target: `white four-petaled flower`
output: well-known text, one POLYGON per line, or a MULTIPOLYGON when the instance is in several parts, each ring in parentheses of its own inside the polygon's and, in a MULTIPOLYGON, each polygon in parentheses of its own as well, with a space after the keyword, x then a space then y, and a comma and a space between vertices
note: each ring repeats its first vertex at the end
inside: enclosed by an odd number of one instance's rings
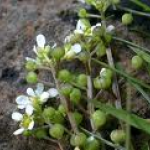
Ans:
MULTIPOLYGON (((17 130, 13 132, 15 133, 12 134, 17 135, 21 134, 26 130, 32 130, 34 126, 34 121, 31 115, 33 115, 29 113, 29 115, 27 112, 28 117, 30 118, 30 122, 28 122, 28 127, 24 127, 22 124, 21 126, 22 127, 17 130)), ((23 120, 23 114, 22 114, 18 112, 13 112, 12 115, 12 119, 18 122, 18 121, 22 122, 23 120)))

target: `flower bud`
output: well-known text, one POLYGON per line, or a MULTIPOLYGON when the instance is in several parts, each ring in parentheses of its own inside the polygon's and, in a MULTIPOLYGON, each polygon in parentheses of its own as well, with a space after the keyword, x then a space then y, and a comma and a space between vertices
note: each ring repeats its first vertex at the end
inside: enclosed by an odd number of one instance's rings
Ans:
POLYGON ((129 25, 133 22, 133 18, 132 14, 128 13, 125 13, 122 17, 122 23, 125 25, 129 25))
POLYGON ((64 56, 65 52, 65 50, 64 49, 60 47, 55 47, 57 48, 54 48, 51 54, 54 59, 58 61, 59 60, 64 56))
POLYGON ((113 130, 111 133, 110 137, 113 142, 117 144, 120 144, 124 142, 126 138, 126 134, 125 134, 124 130, 122 130, 116 129, 118 130, 113 130))
POLYGON ((80 103, 81 97, 81 91, 79 89, 75 88, 74 88, 70 94, 70 101, 75 104, 76 104, 76 105, 80 103))
POLYGON ((132 67, 135 69, 140 69, 141 68, 143 64, 143 60, 140 56, 136 55, 137 56, 132 57, 132 67))
POLYGON ((37 74, 34 72, 29 72, 26 77, 26 81, 29 83, 37 83, 38 79, 37 74))
POLYGON ((87 17, 87 13, 85 9, 80 9, 79 13, 78 14, 79 17, 83 18, 87 17))
POLYGON ((87 52, 80 52, 80 55, 79 53, 78 58, 81 62, 86 63, 89 57, 88 56, 87 52))
POLYGON ((35 71, 37 68, 37 66, 35 62, 31 61, 27 61, 25 65, 26 70, 29 71, 35 71))
POLYGON ((72 78, 71 74, 68 70, 64 69, 60 71, 59 70, 58 78, 60 81, 65 82, 70 82, 72 78))
POLYGON ((61 139, 63 137, 64 131, 64 127, 60 124, 55 124, 50 128, 49 133, 53 138, 57 139, 61 139))
POLYGON ((93 124, 96 129, 97 129, 103 126, 106 122, 106 114, 103 112, 99 110, 98 110, 94 112, 91 117, 92 121, 93 124))

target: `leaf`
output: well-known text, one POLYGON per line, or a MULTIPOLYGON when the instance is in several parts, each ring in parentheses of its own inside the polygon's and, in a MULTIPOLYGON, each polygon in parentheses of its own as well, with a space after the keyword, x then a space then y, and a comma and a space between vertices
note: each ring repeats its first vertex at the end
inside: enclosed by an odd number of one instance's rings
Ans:
POLYGON ((122 109, 117 109, 114 107, 110 105, 102 104, 103 103, 96 101, 98 100, 93 100, 92 102, 94 103, 95 107, 101 109, 101 110, 106 112, 106 113, 110 114, 115 117, 123 121, 136 128, 144 131, 149 134, 150 134, 150 123, 148 123, 145 119, 141 118, 136 115, 130 113, 122 109))
POLYGON ((150 103, 150 98, 148 94, 137 84, 129 81, 137 90, 137 91, 141 93, 144 98, 150 103))

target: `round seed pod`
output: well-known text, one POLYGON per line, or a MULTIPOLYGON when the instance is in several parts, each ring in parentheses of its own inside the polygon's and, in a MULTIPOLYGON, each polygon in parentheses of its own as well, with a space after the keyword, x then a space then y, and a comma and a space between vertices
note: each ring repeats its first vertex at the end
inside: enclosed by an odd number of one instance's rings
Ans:
POLYGON ((122 130, 116 129, 118 130, 113 130, 110 135, 111 140, 115 143, 120 144, 124 142, 126 138, 126 134, 125 134, 124 130, 122 130))
POLYGON ((135 70, 136 69, 140 69, 141 68, 143 64, 143 60, 140 56, 136 55, 137 56, 132 57, 132 62, 131 60, 132 66, 135 70))
POLYGON ((34 72, 29 72, 26 77, 26 81, 29 83, 37 83, 38 79, 38 77, 36 73, 34 72))
POLYGON ((49 133, 53 138, 57 139, 61 139, 63 137, 64 131, 64 127, 60 124, 55 124, 50 128, 49 133))
POLYGON ((125 13, 122 17, 122 23, 125 25, 129 25, 133 22, 133 18, 132 14, 128 13, 125 13))

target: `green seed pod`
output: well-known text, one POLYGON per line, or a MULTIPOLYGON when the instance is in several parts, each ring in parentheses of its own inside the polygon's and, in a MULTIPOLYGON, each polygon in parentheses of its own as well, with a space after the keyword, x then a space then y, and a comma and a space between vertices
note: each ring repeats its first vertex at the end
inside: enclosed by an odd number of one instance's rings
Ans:
POLYGON ((84 146, 84 150, 100 150, 100 141, 99 141, 92 136, 90 137, 86 140, 86 142, 84 146))
POLYGON ((102 68, 100 72, 100 77, 103 78, 110 78, 111 79, 113 75, 112 71, 111 70, 106 68, 102 68))
POLYGON ((72 76, 70 72, 68 70, 64 69, 60 71, 59 70, 58 78, 60 81, 65 82, 70 82, 72 78, 72 76))
POLYGON ((77 78, 77 84, 82 87, 86 87, 87 83, 87 78, 86 74, 80 74, 77 78))
POLYGON ((52 120, 53 120, 55 113, 56 110, 52 107, 49 107, 44 109, 42 114, 44 119, 46 123, 50 123, 51 121, 52 120))
POLYGON ((26 77, 26 81, 29 83, 37 83, 38 82, 38 78, 36 73, 34 72, 29 72, 26 77))
POLYGON ((47 135, 47 133, 45 129, 37 129, 34 133, 35 137, 39 139, 42 139, 46 137, 47 135))
POLYGON ((111 79, 109 78, 100 78, 100 81, 101 89, 106 89, 110 88, 111 84, 111 79))
POLYGON ((106 48, 104 44, 99 44, 97 45, 95 51, 96 49, 96 54, 98 57, 102 57, 106 55, 106 48))
POLYGON ((112 4, 115 5, 116 5, 120 4, 120 0, 112 0, 112 4))
POLYGON ((56 47, 56 49, 55 47, 51 54, 54 59, 58 61, 64 56, 65 52, 65 50, 64 49, 60 47, 56 47))
POLYGON ((71 136, 70 143, 72 146, 83 146, 85 144, 86 140, 86 135, 84 133, 80 132, 81 133, 74 134, 71 136))
POLYGON ((64 131, 64 127, 60 124, 55 124, 50 128, 49 133, 53 138, 57 139, 61 139, 63 137, 64 131))
POLYGON ((57 112, 56 110, 53 118, 53 121, 51 122, 62 124, 64 123, 64 117, 62 113, 58 110, 57 112))
POLYGON ((67 111, 66 110, 65 106, 61 104, 60 104, 58 108, 58 111, 64 116, 65 116, 67 111))
POLYGON ((83 18, 87 17, 87 11, 86 10, 82 8, 82 10, 81 8, 78 14, 79 17, 83 18))
POLYGON ((133 57, 132 60, 132 67, 135 69, 140 69, 141 68, 143 64, 143 59, 139 56, 137 55, 133 57))
POLYGON ((73 88, 70 84, 64 84, 61 88, 60 90, 61 94, 62 94, 67 97, 69 96, 73 88))
POLYGON ((97 89, 101 89, 100 77, 99 79, 98 77, 94 79, 93 82, 95 88, 97 89))
POLYGON ((29 71, 35 71, 37 68, 37 66, 35 62, 31 61, 27 61, 25 65, 26 70, 29 71))
POLYGON ((106 114, 103 112, 99 110, 98 110, 94 112, 91 117, 92 121, 93 124, 96 129, 97 129, 103 126, 106 122, 106 114))
POLYGON ((81 91, 79 89, 75 88, 73 88, 72 92, 70 94, 70 101, 75 104, 79 104, 81 99, 81 91))
POLYGON ((79 112, 74 112, 73 115, 77 125, 81 124, 81 123, 83 119, 82 113, 81 115, 79 112))
POLYGON ((122 17, 122 23, 125 25, 129 25, 133 22, 133 18, 132 14, 128 13, 125 13, 122 17))
POLYGON ((124 142, 126 138, 126 134, 125 134, 124 130, 122 130, 116 129, 118 130, 113 130, 111 133, 110 137, 113 142, 117 144, 120 144, 124 142))

